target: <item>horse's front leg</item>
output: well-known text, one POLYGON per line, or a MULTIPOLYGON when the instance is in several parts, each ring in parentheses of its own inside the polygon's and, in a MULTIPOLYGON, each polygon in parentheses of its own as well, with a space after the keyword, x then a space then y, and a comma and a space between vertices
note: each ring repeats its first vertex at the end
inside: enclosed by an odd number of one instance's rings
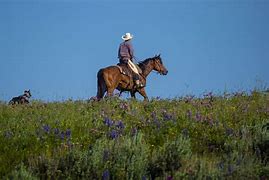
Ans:
POLYGON ((136 99, 135 93, 137 92, 134 90, 130 92, 132 98, 136 99))
POLYGON ((146 93, 145 88, 140 88, 142 89, 138 89, 138 92, 144 97, 144 101, 149 101, 149 100, 146 93))

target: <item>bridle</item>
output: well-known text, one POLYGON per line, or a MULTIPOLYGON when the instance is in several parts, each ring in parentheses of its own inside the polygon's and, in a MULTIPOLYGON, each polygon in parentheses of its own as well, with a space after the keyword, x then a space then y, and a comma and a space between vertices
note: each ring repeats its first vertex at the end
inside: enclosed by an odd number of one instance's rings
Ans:
MULTIPOLYGON (((160 60, 158 58, 159 62, 157 64, 159 70, 161 71, 162 67, 161 69, 160 62, 160 60)), ((162 72, 157 71, 157 73, 162 74, 162 72)), ((156 58, 153 60, 156 61, 156 58)), ((156 62, 155 61, 155 63, 156 63, 156 62)))

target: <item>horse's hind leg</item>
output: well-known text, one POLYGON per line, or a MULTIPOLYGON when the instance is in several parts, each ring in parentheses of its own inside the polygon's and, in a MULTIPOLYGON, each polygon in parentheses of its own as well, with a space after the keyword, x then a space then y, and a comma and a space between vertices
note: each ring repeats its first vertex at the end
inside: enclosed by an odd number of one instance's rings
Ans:
POLYGON ((108 96, 112 96, 114 91, 116 88, 118 84, 115 81, 112 76, 108 74, 104 74, 104 80, 106 85, 107 95, 108 96))
POLYGON ((98 88, 97 97, 99 100, 103 98, 106 91, 106 88, 104 84, 102 83, 98 85, 98 88))
POLYGON ((106 91, 106 86, 103 78, 101 77, 103 76, 98 76, 98 80, 96 81, 98 81, 97 86, 98 87, 97 92, 97 98, 98 100, 102 99, 106 91))
POLYGON ((136 96, 135 95, 136 91, 131 91, 130 93, 132 98, 136 99, 136 96))
POLYGON ((109 87, 107 91, 107 96, 113 96, 114 88, 110 87, 109 87))

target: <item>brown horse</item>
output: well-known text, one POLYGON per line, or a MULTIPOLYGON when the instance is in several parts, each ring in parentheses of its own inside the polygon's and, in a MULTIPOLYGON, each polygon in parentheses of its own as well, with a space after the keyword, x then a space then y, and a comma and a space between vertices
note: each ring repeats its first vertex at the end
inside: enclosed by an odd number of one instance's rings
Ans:
MULTIPOLYGON (((124 91, 128 91, 131 93, 131 97, 135 97, 135 93, 138 92, 144 97, 144 100, 148 100, 148 98, 144 87, 139 89, 135 88, 135 85, 132 78, 130 78, 130 76, 123 74, 117 66, 110 66, 99 70, 97 76, 97 84, 98 88, 97 95, 97 99, 99 100, 104 97, 105 92, 107 92, 107 96, 112 96, 114 90, 117 89, 122 92, 124 91)), ((169 72, 168 71, 163 64, 161 57, 158 55, 140 62, 139 62, 138 66, 140 67, 142 71, 141 75, 143 79, 143 84, 146 85, 146 79, 149 74, 153 70, 158 71, 161 75, 165 75, 169 72)))

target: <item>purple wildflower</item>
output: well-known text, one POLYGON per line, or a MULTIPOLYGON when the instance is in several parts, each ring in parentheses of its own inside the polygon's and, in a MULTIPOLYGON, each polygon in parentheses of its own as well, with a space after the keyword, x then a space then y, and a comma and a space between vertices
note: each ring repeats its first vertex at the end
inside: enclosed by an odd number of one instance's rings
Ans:
POLYGON ((50 131, 50 126, 48 125, 43 125, 43 130, 47 133, 51 132, 50 131))
POLYGON ((110 136, 112 139, 116 139, 119 135, 119 133, 115 130, 113 130, 110 132, 110 136))
POLYGON ((69 129, 67 129, 65 133, 66 136, 69 140, 71 136, 71 130, 69 129))
POLYGON ((102 175, 102 180, 109 180, 110 179, 110 175, 109 170, 105 170, 102 175))
POLYGON ((65 132, 62 131, 60 135, 61 140, 64 140, 65 136, 65 132))
POLYGON ((172 119, 174 117, 165 110, 163 112, 163 117, 165 121, 168 121, 172 119))
POLYGON ((115 123, 113 121, 106 117, 104 120, 104 124, 108 126, 109 127, 110 127, 115 123))
POLYGON ((120 129, 124 129, 125 127, 122 121, 118 121, 116 124, 116 127, 120 129))
POLYGON ((147 180, 146 176, 142 176, 142 180, 147 180))

